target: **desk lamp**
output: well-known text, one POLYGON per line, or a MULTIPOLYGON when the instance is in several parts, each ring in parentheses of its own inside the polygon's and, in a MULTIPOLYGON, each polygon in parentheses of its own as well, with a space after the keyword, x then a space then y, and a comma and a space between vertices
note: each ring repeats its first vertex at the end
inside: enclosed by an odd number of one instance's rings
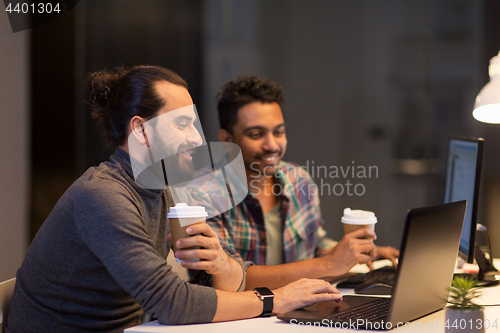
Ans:
POLYGON ((487 123, 500 124, 500 52, 490 60, 489 70, 490 82, 486 84, 477 96, 474 106, 473 116, 476 120, 487 123))

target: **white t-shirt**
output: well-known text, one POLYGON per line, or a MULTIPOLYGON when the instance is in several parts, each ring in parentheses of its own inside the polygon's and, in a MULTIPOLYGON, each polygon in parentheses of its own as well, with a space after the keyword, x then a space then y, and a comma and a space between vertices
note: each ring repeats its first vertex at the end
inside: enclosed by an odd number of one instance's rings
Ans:
POLYGON ((284 260, 283 241, 283 226, 281 216, 281 204, 277 203, 268 213, 264 214, 264 219, 266 231, 267 238, 266 261, 266 265, 274 265, 283 264, 284 260))

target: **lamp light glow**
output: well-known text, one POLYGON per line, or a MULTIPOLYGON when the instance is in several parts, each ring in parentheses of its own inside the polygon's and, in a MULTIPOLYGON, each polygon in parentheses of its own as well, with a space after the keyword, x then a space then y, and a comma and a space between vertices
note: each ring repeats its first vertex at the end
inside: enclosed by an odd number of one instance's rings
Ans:
POLYGON ((500 51, 497 56, 493 57, 490 61, 489 72, 490 82, 486 84, 477 96, 474 106, 473 117, 479 121, 489 123, 500 124, 500 51))

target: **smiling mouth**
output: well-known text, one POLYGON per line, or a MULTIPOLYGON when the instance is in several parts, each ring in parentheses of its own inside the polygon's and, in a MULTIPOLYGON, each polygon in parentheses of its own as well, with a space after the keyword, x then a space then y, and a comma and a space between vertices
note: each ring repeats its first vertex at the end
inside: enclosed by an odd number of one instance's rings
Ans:
POLYGON ((269 156, 261 157, 257 158, 265 162, 273 162, 279 159, 279 155, 273 155, 269 156))
POLYGON ((187 160, 192 161, 193 157, 192 158, 193 151, 191 150, 184 150, 186 151, 182 151, 179 153, 179 157, 183 156, 182 158, 183 160, 187 160))

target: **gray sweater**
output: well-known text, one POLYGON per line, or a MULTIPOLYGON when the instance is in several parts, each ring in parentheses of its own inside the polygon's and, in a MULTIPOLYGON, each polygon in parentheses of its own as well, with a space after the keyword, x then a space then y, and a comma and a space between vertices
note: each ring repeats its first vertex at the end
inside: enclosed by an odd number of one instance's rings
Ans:
MULTIPOLYGON (((31 244, 24 261, 17 273, 16 285, 7 324, 7 333, 94 332, 122 332, 124 328, 140 324, 143 310, 165 324, 178 324, 210 322, 216 313, 217 295, 213 288, 183 282, 165 261, 171 245, 166 239, 170 227, 166 217, 168 210, 166 191, 153 191, 140 188, 131 177, 132 173, 128 154, 118 148, 110 160, 86 171, 63 195, 31 244)), ((176 196, 185 196, 189 204, 189 195, 177 191, 176 196)))

